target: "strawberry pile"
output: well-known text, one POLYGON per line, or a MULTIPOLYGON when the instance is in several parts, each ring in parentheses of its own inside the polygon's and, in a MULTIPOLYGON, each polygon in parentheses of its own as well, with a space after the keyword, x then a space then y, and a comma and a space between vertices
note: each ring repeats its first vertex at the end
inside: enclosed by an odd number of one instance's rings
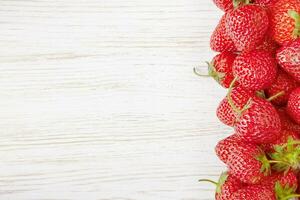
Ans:
POLYGON ((226 97, 221 101, 217 109, 217 116, 222 123, 233 128, 232 134, 218 143, 215 149, 217 156, 227 167, 227 172, 222 173, 218 182, 205 179, 200 181, 208 181, 216 185, 215 200, 285 200, 298 199, 300 190, 300 135, 300 0, 214 0, 214 2, 224 13, 213 33, 210 42, 211 49, 218 53, 209 64, 208 74, 222 86, 228 90, 226 97))

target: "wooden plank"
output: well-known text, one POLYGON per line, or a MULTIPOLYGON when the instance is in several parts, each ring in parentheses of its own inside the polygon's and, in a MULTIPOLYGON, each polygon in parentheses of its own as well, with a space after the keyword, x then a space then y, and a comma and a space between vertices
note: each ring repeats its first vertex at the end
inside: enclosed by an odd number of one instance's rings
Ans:
POLYGON ((224 168, 214 155, 214 146, 218 140, 232 131, 216 120, 215 109, 226 92, 210 79, 196 77, 192 72, 192 68, 197 65, 202 66, 205 72, 204 61, 211 59, 213 54, 209 49, 209 37, 221 14, 210 1, 159 0, 132 0, 128 1, 114 0, 29 0, 1 0, 0 5, 0 131, 0 199, 11 200, 74 200, 80 199, 123 200, 200 200, 213 199, 213 186, 206 184, 198 184, 197 179, 205 177, 216 179, 218 175, 224 168))

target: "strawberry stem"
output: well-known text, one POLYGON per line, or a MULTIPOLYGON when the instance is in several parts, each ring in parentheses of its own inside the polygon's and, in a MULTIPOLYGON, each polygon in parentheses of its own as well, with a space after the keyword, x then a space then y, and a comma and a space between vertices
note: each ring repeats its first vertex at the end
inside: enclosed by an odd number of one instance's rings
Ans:
POLYGON ((196 67, 193 68, 194 74, 198 75, 196 76, 205 77, 210 77, 210 75, 206 74, 202 74, 197 71, 196 67))
POLYGON ((242 111, 238 108, 236 106, 233 102, 232 97, 231 99, 231 94, 234 87, 235 82, 236 84, 237 78, 236 76, 233 81, 231 83, 229 87, 229 89, 227 95, 228 102, 231 107, 235 112, 240 114, 241 112, 242 111))
POLYGON ((209 179, 200 179, 199 182, 208 182, 214 184, 216 186, 218 186, 218 183, 209 179))
POLYGON ((286 165, 290 165, 290 163, 284 161, 274 160, 269 160, 268 162, 271 164, 276 164, 281 163, 286 165))
POLYGON ((239 115, 240 115, 245 111, 250 108, 252 101, 251 97, 247 102, 242 109, 237 108, 233 101, 232 97, 231 99, 231 94, 234 87, 234 85, 236 82, 238 78, 239 77, 235 77, 231 83, 229 87, 229 89, 227 95, 227 99, 229 104, 234 111, 235 112, 239 115))
POLYGON ((283 96, 285 93, 286 92, 282 91, 268 98, 267 101, 271 102, 272 101, 278 98, 279 97, 283 96))
POLYGON ((300 15, 297 11, 293 10, 289 10, 288 13, 288 14, 291 18, 295 20, 295 27, 293 32, 293 36, 294 38, 298 38, 300 35, 300 15))

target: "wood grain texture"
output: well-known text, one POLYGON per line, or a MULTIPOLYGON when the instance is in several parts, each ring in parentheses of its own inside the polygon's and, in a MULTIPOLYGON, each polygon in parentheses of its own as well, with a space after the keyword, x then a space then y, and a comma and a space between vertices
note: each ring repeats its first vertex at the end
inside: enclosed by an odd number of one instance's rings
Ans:
POLYGON ((214 147, 217 141, 232 131, 219 123, 215 115, 215 109, 226 92, 212 80, 198 77, 192 73, 192 68, 197 65, 204 66, 203 62, 210 59, 213 55, 208 46, 209 37, 222 13, 208 0, 79 0, 0 0, 0 131, 0 200, 188 200, 212 200, 214 195, 213 186, 196 182, 200 178, 209 177, 215 180, 224 167, 214 155, 214 147))

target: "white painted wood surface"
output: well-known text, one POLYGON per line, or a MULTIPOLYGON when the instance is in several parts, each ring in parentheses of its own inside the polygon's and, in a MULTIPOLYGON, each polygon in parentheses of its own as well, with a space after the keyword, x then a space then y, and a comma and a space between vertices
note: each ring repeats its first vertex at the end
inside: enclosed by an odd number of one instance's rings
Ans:
POLYGON ((215 180, 224 167, 214 155, 214 147, 217 141, 232 131, 217 121, 214 110, 226 92, 212 80, 198 77, 192 73, 192 68, 197 65, 204 66, 204 61, 209 60, 213 55, 208 46, 209 37, 221 14, 210 0, 12 0, 0 0, 0 189, 0 200, 177 200, 213 200, 213 186, 196 182, 200 178, 209 177, 215 180))

